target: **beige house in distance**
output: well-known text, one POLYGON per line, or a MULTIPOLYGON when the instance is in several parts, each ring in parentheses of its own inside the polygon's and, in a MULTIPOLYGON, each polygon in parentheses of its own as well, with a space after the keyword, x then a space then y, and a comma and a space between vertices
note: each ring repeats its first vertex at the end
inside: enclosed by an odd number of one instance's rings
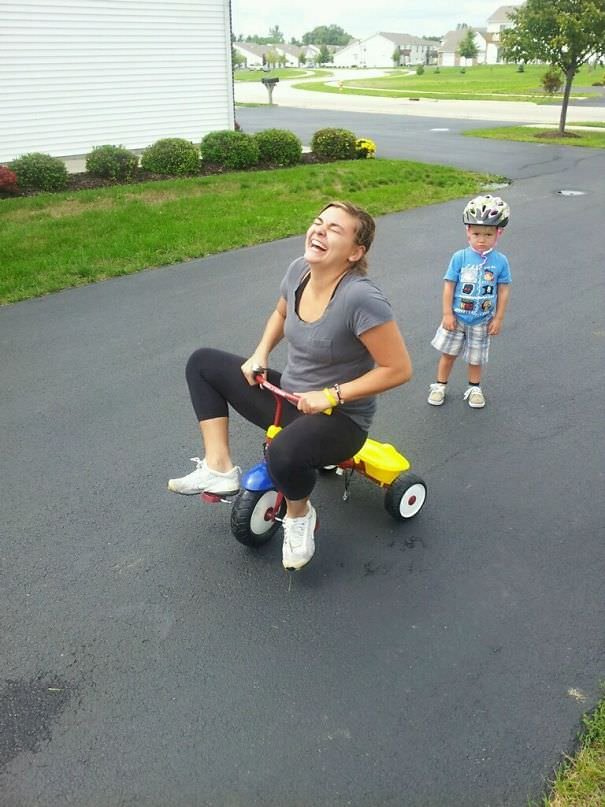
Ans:
POLYGON ((474 35, 474 40, 478 53, 475 59, 468 59, 459 55, 458 50, 461 42, 466 36, 469 28, 461 28, 456 30, 448 32, 443 39, 441 45, 438 49, 438 64, 445 67, 452 66, 471 66, 474 64, 485 64, 487 55, 487 29, 472 28, 474 35))

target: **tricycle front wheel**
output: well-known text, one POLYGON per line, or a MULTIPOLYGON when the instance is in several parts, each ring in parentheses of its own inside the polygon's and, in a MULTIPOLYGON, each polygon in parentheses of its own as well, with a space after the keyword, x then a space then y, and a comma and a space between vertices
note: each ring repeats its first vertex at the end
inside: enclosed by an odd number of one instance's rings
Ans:
POLYGON ((263 491, 242 490, 236 497, 232 505, 231 518, 231 529, 234 536, 239 542, 247 546, 258 547, 270 540, 280 526, 280 522, 275 520, 276 517, 281 519, 285 513, 286 507, 286 500, 282 498, 278 506, 278 492, 273 489, 263 491), (276 504, 278 508, 276 513, 276 504))
POLYGON ((386 491, 384 502, 385 508, 390 515, 397 520, 407 520, 417 515, 424 505, 427 494, 427 488, 425 482, 415 474, 406 472, 397 477, 386 491))

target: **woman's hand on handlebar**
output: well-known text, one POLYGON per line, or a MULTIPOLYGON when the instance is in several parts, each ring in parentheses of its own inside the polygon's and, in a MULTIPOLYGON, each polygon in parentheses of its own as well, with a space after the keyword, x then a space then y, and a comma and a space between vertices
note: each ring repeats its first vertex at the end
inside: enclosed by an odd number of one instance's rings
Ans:
POLYGON ((309 415, 323 413, 330 414, 332 409, 331 404, 323 391, 309 391, 301 393, 294 393, 298 398, 298 402, 297 407, 299 411, 309 415))
POLYGON ((245 361, 241 366, 241 370, 249 385, 253 386, 260 384, 256 376, 261 375, 266 378, 267 357, 261 356, 257 354, 253 354, 250 358, 245 361))

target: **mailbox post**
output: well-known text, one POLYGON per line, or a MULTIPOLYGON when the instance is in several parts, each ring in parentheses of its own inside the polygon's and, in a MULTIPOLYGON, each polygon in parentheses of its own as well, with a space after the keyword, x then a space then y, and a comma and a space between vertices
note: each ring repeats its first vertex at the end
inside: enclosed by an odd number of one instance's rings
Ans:
POLYGON ((275 77, 269 78, 266 77, 261 79, 262 83, 266 86, 268 92, 269 98, 269 104, 271 105, 273 104, 272 97, 274 86, 279 82, 279 78, 275 77))

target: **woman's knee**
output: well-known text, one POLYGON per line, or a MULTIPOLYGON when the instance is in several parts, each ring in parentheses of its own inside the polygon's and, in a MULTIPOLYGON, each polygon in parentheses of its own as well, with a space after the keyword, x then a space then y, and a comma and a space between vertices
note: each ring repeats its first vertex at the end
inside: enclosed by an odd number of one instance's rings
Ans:
POLYGON ((296 488, 300 486, 312 488, 316 475, 312 464, 299 452, 293 449, 287 440, 274 439, 268 447, 267 452, 267 461, 272 477, 281 489, 290 487, 293 483, 296 488))
POLYGON ((211 348, 197 348, 189 357, 186 367, 187 375, 193 369, 197 370, 212 365, 212 356, 217 352, 211 348))
POLYGON ((201 378, 210 381, 216 373, 220 373, 224 368, 224 354, 220 351, 213 348, 207 348, 203 347, 195 350, 190 356, 187 362, 185 372, 186 378, 189 382, 201 378))

